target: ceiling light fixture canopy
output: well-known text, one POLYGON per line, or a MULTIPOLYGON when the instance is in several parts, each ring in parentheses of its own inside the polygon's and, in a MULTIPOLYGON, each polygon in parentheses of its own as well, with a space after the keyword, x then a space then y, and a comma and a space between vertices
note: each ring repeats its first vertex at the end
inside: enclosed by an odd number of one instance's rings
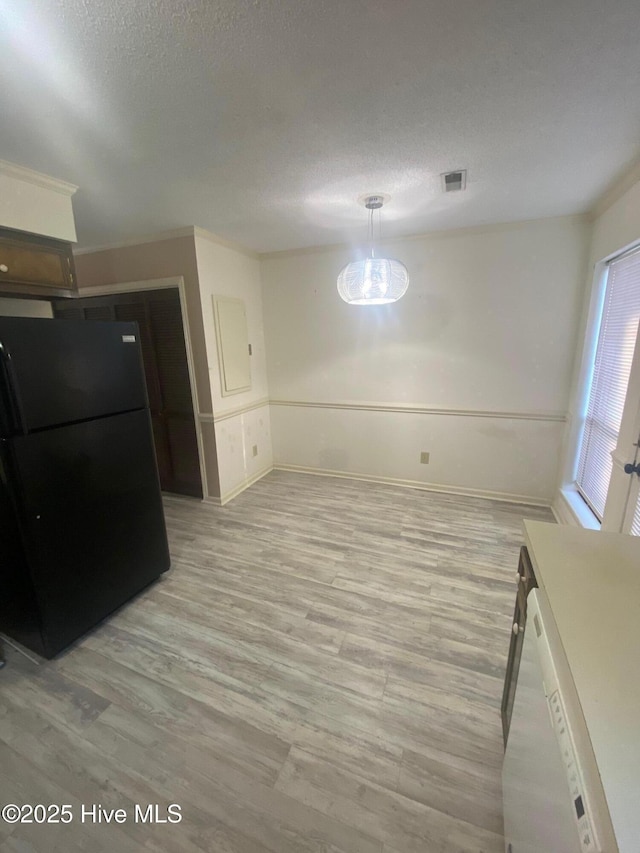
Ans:
POLYGON ((379 305, 394 302, 401 298, 407 291, 409 280, 407 268, 398 260, 387 258, 378 258, 375 254, 374 227, 374 211, 380 210, 384 203, 384 197, 380 195, 367 196, 363 204, 369 211, 369 229, 370 257, 349 263, 338 273, 337 286, 339 294, 344 301, 353 305, 379 305))

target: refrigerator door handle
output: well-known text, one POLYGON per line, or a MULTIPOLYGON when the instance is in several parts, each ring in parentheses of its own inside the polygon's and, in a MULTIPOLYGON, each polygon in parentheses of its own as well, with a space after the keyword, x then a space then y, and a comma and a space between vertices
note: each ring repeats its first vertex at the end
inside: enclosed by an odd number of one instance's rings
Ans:
POLYGON ((12 417, 18 431, 24 435, 28 432, 25 419, 14 370, 10 354, 0 341, 0 361, 2 365, 2 371, 5 376, 8 398, 8 402, 12 412, 12 417))

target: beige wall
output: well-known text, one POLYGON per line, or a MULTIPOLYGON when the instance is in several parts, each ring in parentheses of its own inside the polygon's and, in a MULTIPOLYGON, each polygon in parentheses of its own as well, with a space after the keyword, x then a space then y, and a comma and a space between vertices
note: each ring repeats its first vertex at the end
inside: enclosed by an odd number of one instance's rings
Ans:
POLYGON ((81 289, 111 285, 115 285, 123 283, 181 276, 184 280, 187 306, 187 317, 194 360, 198 409, 196 413, 205 461, 208 494, 217 497, 220 493, 214 431, 201 425, 213 417, 211 390, 207 365, 207 353, 201 307, 195 246, 193 236, 184 236, 76 255, 75 260, 78 283, 81 289))
POLYGON ((207 495, 225 502, 272 467, 271 430, 270 426, 259 264, 257 257, 217 241, 213 236, 196 228, 193 236, 176 237, 158 241, 76 255, 76 264, 79 286, 86 292, 95 287, 128 282, 182 276, 185 283, 189 326, 195 366, 198 402, 198 426, 207 475, 207 495), (248 392, 222 397, 212 299, 214 295, 233 296, 244 299, 252 351, 251 365, 252 385, 248 392))
POLYGON ((407 295, 395 305, 366 308, 348 306, 339 299, 335 286, 336 274, 351 256, 345 248, 262 256, 261 263, 275 465, 359 475, 471 492, 499 494, 550 502, 555 488, 580 307, 588 227, 584 218, 569 217, 427 235, 389 244, 390 253, 405 262, 412 278, 407 295), (430 465, 420 465, 420 451, 430 452, 430 465))
POLYGON ((263 322, 263 310, 258 256, 221 243, 197 228, 195 241, 202 314, 207 356, 207 362, 213 409, 221 499, 225 501, 273 467, 263 322), (242 299, 246 310, 249 340, 252 346, 251 367, 251 389, 228 396, 222 396, 220 369, 215 327, 213 301, 213 296, 230 296, 242 299))
POLYGON ((568 217, 434 234, 398 241, 388 249, 407 264, 412 279, 408 293, 398 304, 359 309, 341 302, 334 285, 338 270, 352 257, 345 247, 256 256, 224 244, 197 228, 191 236, 80 255, 75 259, 81 288, 177 275, 184 276, 197 379, 200 427, 207 465, 209 494, 225 501, 270 469, 272 465, 379 479, 432 488, 549 502, 556 487, 580 313, 589 227, 584 217, 568 217), (245 302, 252 350, 250 391, 222 397, 212 296, 237 296, 245 302), (430 454, 429 465, 419 464, 422 450, 430 454))

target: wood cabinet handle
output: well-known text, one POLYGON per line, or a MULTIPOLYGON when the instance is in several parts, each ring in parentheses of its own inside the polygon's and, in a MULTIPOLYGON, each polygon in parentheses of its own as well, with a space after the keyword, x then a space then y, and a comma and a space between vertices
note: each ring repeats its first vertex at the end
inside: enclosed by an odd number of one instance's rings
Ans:
POLYGON ((514 635, 517 635, 524 632, 524 625, 519 625, 518 622, 514 622, 512 628, 514 635))
POLYGON ((8 266, 5 264, 0 264, 0 272, 3 273, 7 273, 9 270, 8 266))

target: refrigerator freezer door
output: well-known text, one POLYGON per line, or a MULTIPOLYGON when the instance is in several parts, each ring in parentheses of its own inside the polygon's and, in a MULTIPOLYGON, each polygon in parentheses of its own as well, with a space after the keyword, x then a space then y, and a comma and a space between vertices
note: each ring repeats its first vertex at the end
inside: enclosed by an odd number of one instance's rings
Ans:
POLYGON ((136 323, 87 323, 82 321, 21 318, 0 318, 0 340, 3 364, 0 373, 4 403, 14 414, 9 420, 11 432, 17 434, 145 407, 148 403, 136 323))
POLYGON ((7 467, 6 442, 0 442, 0 630, 10 635, 23 644, 35 650, 42 650, 42 639, 40 615, 23 548, 7 467))
POLYGON ((52 429, 13 440, 13 456, 20 495, 22 537, 41 617, 45 657, 53 656, 169 568, 169 555, 148 413, 147 409, 52 429))

